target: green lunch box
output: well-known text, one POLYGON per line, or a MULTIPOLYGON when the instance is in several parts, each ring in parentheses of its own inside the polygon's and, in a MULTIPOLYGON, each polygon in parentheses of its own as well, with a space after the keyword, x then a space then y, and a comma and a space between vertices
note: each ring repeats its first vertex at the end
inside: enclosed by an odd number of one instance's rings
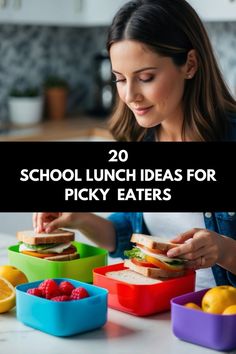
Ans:
POLYGON ((99 267, 107 265, 108 252, 104 249, 78 242, 71 243, 77 248, 77 252, 81 255, 79 259, 64 261, 52 261, 46 260, 23 254, 19 252, 19 244, 8 247, 8 253, 9 263, 24 272, 27 277, 29 282, 51 278, 69 278, 89 283, 92 283, 93 279, 93 269, 99 267))

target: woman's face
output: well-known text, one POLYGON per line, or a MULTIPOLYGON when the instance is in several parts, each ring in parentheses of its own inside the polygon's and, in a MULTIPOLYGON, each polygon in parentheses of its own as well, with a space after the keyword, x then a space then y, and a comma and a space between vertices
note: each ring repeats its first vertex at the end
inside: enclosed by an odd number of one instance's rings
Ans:
POLYGON ((165 121, 173 122, 177 120, 182 122, 183 117, 182 110, 182 103, 186 74, 185 66, 180 67, 176 66, 171 58, 161 56, 153 52, 144 44, 140 42, 129 40, 125 40, 112 44, 110 54, 112 66, 112 70, 115 76, 118 93, 120 98, 131 110, 134 114, 139 125, 145 128, 153 127, 165 121))

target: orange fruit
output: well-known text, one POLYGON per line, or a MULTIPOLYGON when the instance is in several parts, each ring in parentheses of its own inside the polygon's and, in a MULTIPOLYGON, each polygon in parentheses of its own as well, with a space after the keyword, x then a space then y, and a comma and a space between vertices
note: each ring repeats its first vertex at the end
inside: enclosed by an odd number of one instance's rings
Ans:
POLYGON ((222 314, 224 310, 228 307, 232 305, 236 305, 236 288, 227 285, 223 285, 221 286, 213 287, 205 293, 202 299, 202 308, 205 312, 213 314, 222 314))
POLYGON ((2 277, 9 281, 14 287, 21 284, 26 283, 28 283, 28 280, 26 276, 22 271, 15 267, 10 265, 1 265, 0 268, 0 277, 2 277))
POLYGON ((222 314, 225 315, 229 315, 236 314, 236 304, 234 305, 233 305, 226 307, 226 308, 223 312, 222 314))
POLYGON ((16 295, 14 286, 7 280, 4 278, 0 277, 0 313, 8 312, 10 310, 14 307, 15 307, 16 299, 16 295))
POLYGON ((188 308, 199 310, 202 310, 201 307, 196 304, 192 302, 188 302, 190 303, 186 303, 184 306, 188 308))

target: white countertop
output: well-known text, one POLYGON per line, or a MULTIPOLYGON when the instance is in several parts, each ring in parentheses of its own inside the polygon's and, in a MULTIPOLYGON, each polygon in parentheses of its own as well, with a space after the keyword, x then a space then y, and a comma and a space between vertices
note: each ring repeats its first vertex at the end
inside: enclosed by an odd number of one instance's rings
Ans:
MULTIPOLYGON (((181 341, 174 336, 171 329, 170 312, 155 315, 141 318, 110 309, 108 311, 108 321, 104 327, 94 331, 66 338, 55 337, 26 326, 19 322, 16 318, 16 312, 15 309, 5 314, 0 314, 0 354, 66 354, 90 354, 94 353, 103 354, 124 354, 128 353, 137 354, 152 353, 169 354, 211 354, 219 352, 181 341)), ((0 233, 0 265, 8 264, 7 253, 7 247, 17 242, 14 235, 5 235, 0 233)), ((236 351, 231 351, 231 353, 236 353, 236 351)), ((77 240, 83 242, 85 240, 77 240)))

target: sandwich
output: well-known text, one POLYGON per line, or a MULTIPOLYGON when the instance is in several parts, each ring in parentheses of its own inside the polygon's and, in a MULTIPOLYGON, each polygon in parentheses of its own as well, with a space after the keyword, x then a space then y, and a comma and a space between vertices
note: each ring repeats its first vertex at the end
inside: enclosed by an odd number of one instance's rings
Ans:
POLYGON ((74 241, 75 237, 74 233, 62 229, 58 229, 50 233, 36 233, 31 230, 21 231, 17 232, 17 238, 20 242, 19 243, 19 252, 30 256, 44 259, 52 261, 62 261, 71 260, 79 258, 76 247, 71 242, 74 241))
POLYGON ((178 258, 169 258, 166 254, 168 250, 174 247, 178 247, 178 244, 172 243, 162 238, 158 237, 154 237, 146 235, 140 234, 133 234, 130 241, 136 244, 131 250, 127 250, 124 254, 128 259, 125 259, 124 266, 138 273, 150 278, 159 279, 163 279, 174 278, 179 277, 184 275, 185 273, 186 260, 178 258))

